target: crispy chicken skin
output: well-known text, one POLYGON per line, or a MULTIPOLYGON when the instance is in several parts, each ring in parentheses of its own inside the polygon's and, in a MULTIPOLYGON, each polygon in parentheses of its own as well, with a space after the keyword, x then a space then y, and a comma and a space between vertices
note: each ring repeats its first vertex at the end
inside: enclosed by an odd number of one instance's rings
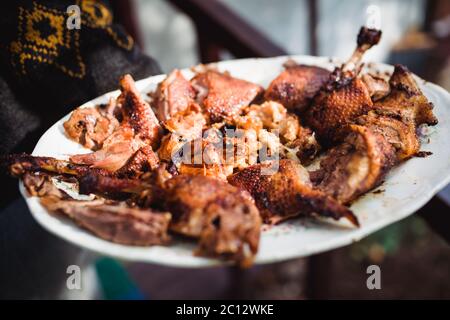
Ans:
POLYGON ((328 70, 319 67, 293 64, 286 65, 286 69, 271 82, 265 93, 265 99, 279 102, 289 110, 289 111, 298 113, 307 109, 312 99, 319 90, 328 80, 330 73, 328 70))
POLYGON ((117 100, 123 111, 124 122, 134 130, 135 137, 147 144, 153 147, 157 146, 161 132, 161 127, 157 118, 150 106, 143 98, 137 89, 133 78, 127 74, 121 78, 119 82, 121 93, 117 100))
POLYGON ((360 31, 357 38, 357 47, 348 61, 340 68, 336 68, 329 78, 327 82, 321 89, 315 97, 310 108, 306 112, 305 123, 315 131, 321 143, 325 145, 332 145, 342 140, 344 136, 343 129, 358 117, 366 113, 374 107, 371 99, 371 95, 367 86, 363 80, 357 77, 360 67, 361 60, 365 52, 374 45, 377 44, 381 36, 381 31, 370 29, 363 27, 360 31))
POLYGON ((159 159, 157 154, 153 150, 151 146, 146 145, 142 147, 132 155, 124 166, 117 170, 116 175, 120 177, 136 178, 145 173, 151 171, 155 169, 159 166, 159 159))
POLYGON ((104 141, 101 149, 92 153, 75 155, 71 156, 70 160, 75 163, 89 165, 98 168, 102 168, 113 172, 124 166, 132 155, 141 148, 147 145, 154 147, 159 145, 161 131, 161 127, 156 117, 148 103, 144 101, 137 89, 131 75, 126 75, 120 79, 121 95, 117 98, 117 102, 121 109, 123 119, 118 128, 104 141))
POLYGON ((263 93, 263 88, 260 86, 247 81, 235 78, 227 74, 218 72, 213 70, 208 70, 198 74, 190 81, 198 92, 197 99, 204 107, 212 122, 228 121, 232 121, 233 117, 240 115, 245 107, 246 107, 256 98, 263 93))
POLYGON ((158 159, 149 145, 138 150, 128 161, 123 167, 118 170, 113 172, 102 168, 97 168, 86 165, 73 163, 69 161, 61 160, 49 157, 38 157, 25 154, 11 154, 0 158, 0 165, 4 167, 12 175, 16 177, 21 177, 28 172, 44 172, 54 174, 80 177, 85 176, 91 176, 126 177, 133 178, 138 177, 147 172, 155 169, 158 165, 158 159))
POLYGON ((115 105, 115 101, 111 100, 109 104, 105 107, 101 106, 97 106, 88 108, 78 108, 73 111, 69 119, 63 125, 66 133, 68 137, 84 146, 85 147, 94 150, 101 148, 103 143, 114 131, 119 126, 119 122, 114 114, 115 105))
POLYGON ((343 129, 357 118, 372 109, 373 105, 368 89, 362 80, 355 78, 349 83, 339 88, 334 89, 330 92, 322 91, 316 96, 311 107, 307 112, 306 121, 307 125, 311 127, 316 133, 321 143, 325 145, 331 145, 341 140, 344 134, 343 129))
POLYGON ((96 194, 113 199, 122 198, 124 194, 129 194, 138 193, 146 189, 151 188, 150 184, 138 179, 130 178, 120 178, 113 176, 104 176, 96 174, 91 174, 78 177, 79 186, 79 190, 80 194, 96 194))
POLYGON ((410 158, 418 153, 420 148, 420 143, 416 132, 416 128, 414 124, 410 122, 405 123, 397 118, 378 114, 376 111, 372 111, 365 115, 359 117, 355 122, 368 128, 368 129, 381 135, 396 149, 396 160, 398 163, 410 158))
POLYGON ((199 238, 199 246, 197 253, 201 255, 223 257, 235 260, 239 265, 246 266, 251 264, 257 251, 259 242, 261 219, 252 199, 248 194, 231 185, 216 179, 202 176, 179 175, 167 180, 162 191, 164 196, 162 207, 173 214, 171 230, 180 234, 192 237, 199 238), (192 195, 195 189, 195 196, 192 195))
POLYGON ((82 165, 74 164, 70 162, 49 157, 36 157, 24 153, 20 154, 13 154, 0 157, 0 164, 10 175, 17 177, 21 177, 28 172, 34 173, 35 172, 45 172, 54 174, 58 174, 74 176, 89 174, 108 175, 112 173, 104 169, 96 168, 92 168, 86 165, 82 165))
POLYGON ((405 123, 409 123, 411 122, 416 126, 424 124, 435 125, 439 122, 432 111, 433 106, 423 94, 410 71, 404 66, 400 65, 396 65, 393 73, 389 81, 391 90, 390 94, 383 99, 376 102, 374 108, 380 113, 387 115, 396 117, 400 119, 405 123))
POLYGON ((194 100, 196 92, 188 80, 187 81, 179 70, 175 69, 159 84, 154 95, 153 105, 157 111, 156 113, 159 120, 163 122, 171 118, 176 113, 186 110, 194 100))
POLYGON ((368 127, 353 124, 349 126, 350 132, 342 143, 327 151, 320 163, 320 169, 311 173, 311 176, 316 188, 322 191, 340 202, 344 204, 348 204, 359 196, 369 191, 377 186, 381 183, 389 169, 391 169, 396 162, 395 148, 381 135, 368 127))
POLYGON ((249 192, 255 200, 257 206, 265 223, 273 224, 278 223, 284 220, 298 216, 309 216, 315 213, 321 216, 330 217, 337 220, 341 218, 346 218, 353 224, 357 226, 359 225, 357 218, 348 208, 340 204, 334 199, 320 191, 314 189, 310 181, 308 173, 300 164, 292 160, 285 159, 279 161, 279 168, 273 174, 269 171, 265 172, 264 169, 268 169, 273 163, 258 164, 247 168, 229 177, 229 183, 249 192))
POLYGON ((366 115, 359 117, 355 122, 367 127, 371 130, 380 134, 396 149, 397 162, 403 161, 417 154, 420 148, 420 142, 417 135, 417 127, 423 124, 433 125, 437 124, 437 120, 432 111, 433 106, 422 93, 413 76, 406 67, 400 65, 396 65, 389 82, 390 86, 390 91, 388 95, 381 99, 375 102, 373 111, 366 115))

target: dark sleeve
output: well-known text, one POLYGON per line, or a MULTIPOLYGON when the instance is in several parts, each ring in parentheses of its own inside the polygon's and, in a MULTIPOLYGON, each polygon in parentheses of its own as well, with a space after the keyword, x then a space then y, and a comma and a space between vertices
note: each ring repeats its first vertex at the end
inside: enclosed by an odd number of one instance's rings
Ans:
POLYGON ((158 64, 150 57, 144 54, 122 27, 114 23, 111 9, 106 1, 79 1, 81 29, 68 29, 66 24, 68 18, 67 7, 75 3, 71 0, 20 0, 16 1, 0 1, 0 11, 2 15, 0 22, 0 153, 21 152, 30 152, 42 133, 56 121, 79 105, 104 93, 118 88, 118 80, 121 75, 129 73, 138 80, 161 72, 158 64))

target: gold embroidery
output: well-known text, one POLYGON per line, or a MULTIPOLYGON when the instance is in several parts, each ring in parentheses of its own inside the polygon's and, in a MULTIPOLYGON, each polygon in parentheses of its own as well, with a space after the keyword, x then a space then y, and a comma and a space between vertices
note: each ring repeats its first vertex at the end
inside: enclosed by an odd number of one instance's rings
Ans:
POLYGON ((82 11, 88 14, 90 18, 88 21, 92 26, 99 27, 106 27, 112 24, 112 17, 109 10, 101 3, 97 1, 93 0, 85 0, 81 2, 81 7, 82 11))
MULTIPOLYGON (((85 65, 82 60, 79 49, 79 32, 71 32, 65 28, 65 13, 58 11, 33 2, 33 6, 30 11, 19 6, 18 25, 18 39, 10 44, 11 59, 12 65, 19 68, 22 73, 26 75, 26 65, 28 61, 31 61, 53 65, 66 74, 72 77, 83 78, 85 74, 85 65), (60 60, 61 53, 64 50, 75 56, 70 66, 70 61, 63 64, 60 60)), ((65 57, 69 56, 66 53, 65 57)))
POLYGON ((111 13, 107 7, 102 3, 98 1, 92 0, 84 0, 78 3, 81 7, 82 13, 82 24, 87 26, 91 28, 100 28, 105 30, 112 38, 117 45, 127 50, 131 50, 134 44, 133 38, 126 34, 123 40, 116 31, 112 27, 112 17, 111 13))
MULTIPOLYGON (((11 53, 11 62, 14 67, 19 70, 22 74, 26 74, 29 61, 53 65, 64 73, 72 77, 83 78, 86 72, 86 67, 82 59, 79 48, 80 34, 80 30, 67 30, 66 25, 67 13, 47 7, 33 1, 32 8, 30 9, 19 7, 18 22, 18 38, 9 44, 9 49, 11 53)), ((134 44, 133 40, 129 35, 116 32, 112 25, 112 16, 110 11, 103 3, 93 0, 77 0, 76 4, 80 6, 81 10, 81 22, 85 27, 104 30, 118 46, 127 50, 131 50, 134 44)))

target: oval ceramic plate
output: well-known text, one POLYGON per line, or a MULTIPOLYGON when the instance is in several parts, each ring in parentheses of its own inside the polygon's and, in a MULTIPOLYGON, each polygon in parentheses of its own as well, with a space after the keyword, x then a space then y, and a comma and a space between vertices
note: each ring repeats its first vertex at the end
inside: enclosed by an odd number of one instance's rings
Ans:
MULTIPOLYGON (((446 90, 417 78, 424 93, 435 106, 434 111, 439 120, 439 125, 426 128, 421 150, 431 151, 432 155, 425 158, 414 158, 392 170, 380 188, 383 192, 370 192, 354 203, 351 208, 360 219, 361 227, 357 229, 334 223, 301 219, 291 221, 263 230, 259 251, 255 263, 267 263, 306 256, 350 244, 386 226, 412 214, 429 201, 431 197, 450 182, 450 95, 446 90)), ((38 198, 28 196, 20 183, 21 191, 34 218, 47 230, 72 243, 99 253, 123 259, 184 267, 204 267, 224 263, 217 260, 197 257, 192 254, 196 243, 175 239, 171 246, 136 247, 117 244, 103 240, 80 228, 68 220, 50 215, 40 204, 38 198)), ((294 56, 263 59, 245 59, 217 63, 218 70, 229 71, 233 76, 251 81, 266 87, 283 69, 282 65, 289 57, 300 63, 320 66, 330 69, 334 67, 332 60, 327 58, 304 56, 294 56)), ((63 122, 69 118, 69 114, 51 127, 40 139, 32 154, 38 156, 50 156, 61 159, 66 159, 68 155, 89 151, 70 140, 64 135, 63 122)), ((143 94, 153 91, 165 75, 160 75, 138 81, 137 85, 143 94)), ((107 102, 110 97, 117 96, 119 92, 115 91, 104 95, 83 105, 88 106, 107 102)), ((383 72, 393 70, 391 66, 380 64, 374 64, 370 67, 383 72)), ((192 76, 191 70, 183 70, 184 74, 188 77, 192 76)))

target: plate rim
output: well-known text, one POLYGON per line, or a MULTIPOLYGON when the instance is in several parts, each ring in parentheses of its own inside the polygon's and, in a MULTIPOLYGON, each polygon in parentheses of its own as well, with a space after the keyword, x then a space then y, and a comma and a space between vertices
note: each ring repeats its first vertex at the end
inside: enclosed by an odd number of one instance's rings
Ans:
MULTIPOLYGON (((183 259, 183 263, 178 263, 175 255, 168 259, 158 259, 158 257, 137 255, 124 250, 137 247, 122 245, 104 240, 75 225, 72 221, 64 218, 57 218, 50 214, 38 202, 38 198, 29 196, 24 187, 22 180, 19 180, 19 188, 34 219, 45 229, 51 233, 77 246, 100 254, 114 257, 122 260, 151 263, 182 268, 196 268, 229 265, 230 262, 212 258, 197 257, 193 255, 188 259, 183 259), (62 232, 58 226, 49 222, 41 213, 37 213, 34 209, 34 205, 39 205, 48 217, 58 219, 61 223, 75 226, 79 235, 78 237, 62 232), (86 235, 90 237, 81 242, 75 239, 86 235), (89 241, 91 237, 99 241, 89 241)), ((433 196, 450 183, 450 169, 445 176, 420 196, 420 200, 412 202, 400 209, 400 214, 389 220, 385 218, 373 222, 364 228, 353 230, 352 237, 340 237, 336 240, 332 238, 327 241, 322 241, 320 245, 313 245, 302 249, 298 253, 294 250, 282 255, 275 254, 268 258, 260 259, 256 256, 254 265, 272 263, 304 257, 342 247, 358 241, 376 231, 405 218, 413 214, 427 203, 433 196)), ((223 61, 212 64, 226 69, 227 64, 247 61, 272 60, 275 64, 278 59, 282 61, 289 59, 298 60, 311 60, 318 64, 325 63, 333 64, 337 61, 342 61, 338 58, 306 55, 286 55, 267 58, 247 58, 223 61)), ((419 80, 433 91, 444 97, 450 102, 450 95, 444 88, 415 76, 419 80)), ((37 148, 42 143, 49 132, 70 116, 73 110, 56 122, 45 131, 36 144, 32 154, 34 155, 37 148)), ((79 107, 88 107, 107 97, 117 95, 120 90, 113 90, 84 103, 79 107)), ((152 76, 136 81, 138 88, 145 83, 156 81, 155 79, 163 79, 165 74, 152 76)), ((372 62, 374 66, 392 70, 393 66, 383 63, 372 62)), ((160 246, 138 247, 151 250, 160 246)), ((184 68, 182 72, 190 72, 191 68, 184 68)))

